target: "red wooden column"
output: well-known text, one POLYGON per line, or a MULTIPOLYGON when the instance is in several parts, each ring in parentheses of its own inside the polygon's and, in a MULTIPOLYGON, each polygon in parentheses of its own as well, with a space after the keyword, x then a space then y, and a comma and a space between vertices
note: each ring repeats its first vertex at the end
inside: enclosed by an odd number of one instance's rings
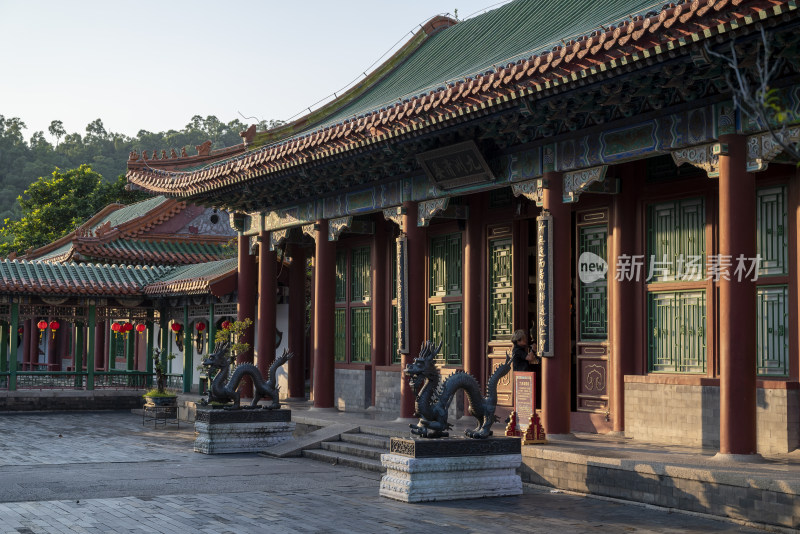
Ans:
POLYGON ((470 195, 469 202, 469 217, 466 224, 466 241, 465 245, 463 301, 464 305, 463 339, 464 347, 464 363, 465 371, 475 377, 483 384, 483 365, 484 357, 483 331, 484 327, 481 320, 483 306, 482 302, 482 263, 484 196, 480 194, 470 195))
MULTIPOLYGON (((46 347, 46 360, 48 364, 57 364, 59 339, 58 331, 54 334, 50 328, 42 334, 48 337, 46 347)), ((52 323, 53 317, 48 317, 48 325, 52 323)))
POLYGON ((262 376, 267 377, 269 365, 274 361, 275 356, 276 326, 276 312, 277 272, 276 266, 277 256, 275 251, 270 250, 271 232, 265 231, 261 232, 259 249, 258 302, 258 334, 257 357, 257 366, 262 376))
POLYGON ((635 244, 636 192, 634 186, 634 176, 622 180, 621 192, 613 197, 608 253, 609 271, 607 277, 609 288, 609 321, 611 357, 611 372, 610 410, 613 421, 613 432, 624 432, 624 375, 634 373, 634 333, 631 327, 636 321, 634 306, 635 296, 635 283, 630 280, 617 281, 617 258, 621 255, 635 255, 635 244))
POLYGON ((305 400, 305 329, 306 257, 305 250, 299 245, 292 245, 290 249, 292 264, 289 271, 289 292, 288 343, 289 351, 294 353, 294 357, 288 362, 288 394, 291 399, 305 400))
POLYGON ((314 408, 321 409, 330 409, 334 407, 334 320, 335 298, 335 243, 328 240, 328 220, 319 220, 316 224, 315 236, 316 250, 315 265, 314 292, 313 343, 314 364, 313 368, 314 408))
MULTIPOLYGON (((250 255, 250 238, 240 234, 238 238, 238 270, 237 287, 238 295, 237 318, 240 322, 248 318, 252 320, 255 318, 255 296, 258 289, 258 283, 254 256, 250 255)), ((239 343, 248 343, 251 348, 237 357, 237 363, 254 363, 253 345, 254 341, 254 328, 251 326, 244 331, 240 338, 239 343)), ((249 377, 245 377, 241 383, 240 390, 242 398, 252 398, 253 392, 252 383, 249 377)))
MULTIPOLYGON (((418 212, 418 203, 406 201, 403 205, 405 212, 402 219, 403 229, 407 238, 407 296, 408 300, 407 321, 409 352, 402 355, 401 368, 404 369, 418 354, 426 335, 425 323, 426 311, 425 287, 426 237, 427 233, 425 228, 417 226, 418 212)), ((401 371, 401 403, 400 418, 412 418, 414 414, 414 394, 408 381, 401 371)))
MULTIPOLYGON (((22 360, 23 364, 30 362, 30 348, 31 338, 30 334, 33 327, 34 327, 32 319, 27 319, 24 323, 22 338, 22 360)), ((25 364, 20 368, 23 370, 27 370, 27 366, 25 364)), ((15 354, 9 356, 9 358, 15 358, 18 356, 15 354)))
POLYGON ((371 320, 371 346, 372 376, 371 380, 372 388, 370 405, 375 406, 376 384, 376 367, 391 364, 391 343, 390 336, 387 330, 387 314, 391 312, 390 292, 392 288, 387 287, 389 278, 388 267, 389 240, 385 220, 382 215, 373 218, 375 229, 371 245, 371 263, 372 267, 371 282, 372 315, 371 320))
MULTIPOLYGON (((720 377, 720 455, 732 454, 743 455, 756 453, 756 286, 751 276, 738 281, 731 270, 729 280, 721 279, 719 283, 720 377)), ((720 135, 720 143, 728 147, 719 158, 719 255, 731 257, 733 267, 737 266, 737 257, 752 258, 756 256, 756 219, 755 182, 753 174, 746 172, 746 137, 739 135, 720 135)))
POLYGON ((94 332, 95 340, 94 345, 95 353, 95 369, 104 369, 105 365, 106 330, 107 326, 106 321, 98 321, 94 332))
POLYGON ((29 351, 27 355, 27 362, 30 364, 27 370, 32 370, 32 366, 39 361, 39 330, 37 326, 37 321, 35 318, 31 320, 31 327, 28 331, 29 341, 29 351))
POLYGON ((543 209, 548 210, 552 218, 552 286, 553 317, 550 318, 553 335, 553 343, 554 357, 542 359, 542 402, 543 424, 548 435, 561 435, 570 434, 570 411, 571 339, 570 316, 571 276, 571 206, 562 201, 563 182, 562 173, 548 172, 543 177, 547 184, 543 194, 543 209))

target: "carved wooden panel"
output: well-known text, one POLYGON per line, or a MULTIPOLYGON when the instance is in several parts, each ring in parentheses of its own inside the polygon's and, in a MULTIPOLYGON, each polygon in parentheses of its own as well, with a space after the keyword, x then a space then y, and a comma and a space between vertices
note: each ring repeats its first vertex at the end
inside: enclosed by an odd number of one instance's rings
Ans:
POLYGON ((577 370, 577 410, 581 412, 606 413, 608 409, 608 355, 606 345, 582 345, 578 347, 577 370))

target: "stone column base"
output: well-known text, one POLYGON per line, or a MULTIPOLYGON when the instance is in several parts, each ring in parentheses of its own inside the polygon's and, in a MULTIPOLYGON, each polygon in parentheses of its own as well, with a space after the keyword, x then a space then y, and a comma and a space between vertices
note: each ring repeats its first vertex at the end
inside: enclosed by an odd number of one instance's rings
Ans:
POLYGON ((516 471, 521 463, 521 454, 457 457, 425 458, 411 458, 394 454, 382 454, 381 459, 382 464, 387 470, 380 483, 380 496, 406 502, 418 502, 451 500, 518 495, 522 494, 522 484, 520 476, 516 471))
POLYGON ((520 440, 513 438, 491 438, 487 440, 451 439, 419 440, 392 438, 390 445, 390 453, 381 455, 381 463, 387 470, 380 483, 380 496, 406 502, 417 502, 451 500, 518 495, 522 494, 522 482, 517 470, 521 464, 520 440))
POLYGON ((291 439, 296 425, 290 418, 290 414, 279 414, 289 410, 281 410, 270 412, 265 410, 241 411, 203 410, 199 410, 195 423, 195 429, 198 435, 194 443, 194 451, 206 454, 218 454, 252 452, 260 452, 267 448, 291 439))

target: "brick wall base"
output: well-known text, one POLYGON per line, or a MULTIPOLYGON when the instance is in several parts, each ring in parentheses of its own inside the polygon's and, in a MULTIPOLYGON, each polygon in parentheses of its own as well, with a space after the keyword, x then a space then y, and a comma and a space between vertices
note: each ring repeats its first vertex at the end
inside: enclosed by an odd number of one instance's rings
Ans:
POLYGON ((0 411, 78 411, 109 410, 127 410, 141 408, 144 403, 142 396, 143 391, 127 390, 122 391, 118 390, 78 391, 62 390, 24 390, 22 391, 0 391, 0 411))
POLYGON ((400 392, 401 382, 400 371, 390 371, 376 370, 376 382, 375 409, 382 412, 399 413, 400 409, 400 392))
MULTIPOLYGON (((703 386, 625 382, 625 436, 639 440, 696 447, 719 448, 719 386, 703 386)), ((762 454, 773 454, 791 452, 800 446, 800 397, 796 389, 770 389, 758 388, 757 393, 757 451, 762 454)))
POLYGON ((719 472, 706 468, 694 468, 636 461, 628 461, 590 456, 558 450, 544 446, 523 446, 523 462, 520 470, 522 481, 565 490, 593 494, 736 519, 795 528, 800 525, 800 495, 795 481, 776 481, 771 478, 754 476, 746 473, 719 472))
POLYGON ((336 405, 339 410, 362 410, 368 408, 371 403, 371 370, 349 369, 335 369, 335 399, 336 405))

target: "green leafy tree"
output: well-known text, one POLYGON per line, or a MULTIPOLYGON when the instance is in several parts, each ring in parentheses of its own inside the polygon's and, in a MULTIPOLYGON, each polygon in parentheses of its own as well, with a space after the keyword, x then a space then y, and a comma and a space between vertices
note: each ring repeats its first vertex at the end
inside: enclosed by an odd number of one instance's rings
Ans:
POLYGON ((61 138, 66 134, 66 130, 64 129, 63 122, 59 120, 53 120, 50 125, 48 129, 49 133, 56 138, 56 149, 58 146, 58 144, 61 138))
POLYGON ((21 253, 33 247, 39 247, 55 240, 78 227, 82 223, 108 204, 123 201, 128 203, 144 198, 144 193, 125 190, 125 176, 121 176, 114 182, 108 183, 87 164, 80 167, 62 172, 58 168, 49 176, 41 177, 35 182, 17 199, 22 211, 22 217, 18 220, 6 219, 0 233, 5 240, 0 246, 0 254, 6 255, 12 252, 21 253))

